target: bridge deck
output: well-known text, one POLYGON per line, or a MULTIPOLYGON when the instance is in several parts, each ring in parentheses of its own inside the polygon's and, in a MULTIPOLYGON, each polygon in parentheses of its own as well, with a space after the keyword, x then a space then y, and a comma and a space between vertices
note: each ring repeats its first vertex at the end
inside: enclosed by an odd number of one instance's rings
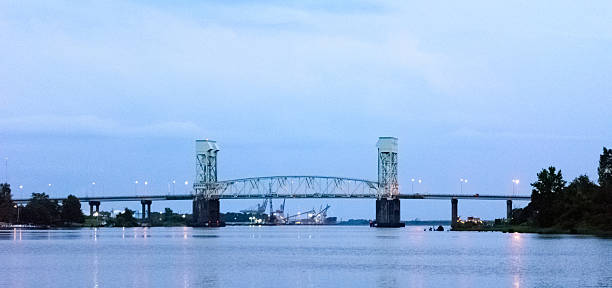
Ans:
MULTIPOLYGON (((247 195, 221 195, 217 198, 224 200, 235 199, 263 199, 267 198, 282 199, 322 199, 327 198, 350 199, 376 199, 376 194, 321 194, 313 193, 311 194, 296 194, 292 195, 286 194, 269 194, 247 195)), ((513 200, 528 201, 532 198, 530 196, 510 195, 474 195, 452 194, 399 194, 398 199, 426 199, 441 200, 460 199, 483 200, 513 200)), ((194 195, 190 194, 180 194, 176 195, 152 195, 146 196, 142 195, 122 196, 83 197, 78 198, 82 202, 96 201, 105 202, 122 202, 148 200, 158 201, 181 200, 190 200, 194 199, 194 195)), ((23 204, 29 202, 30 199, 13 199, 14 202, 23 204)), ((50 198, 50 200, 59 201, 65 200, 63 198, 50 198)))

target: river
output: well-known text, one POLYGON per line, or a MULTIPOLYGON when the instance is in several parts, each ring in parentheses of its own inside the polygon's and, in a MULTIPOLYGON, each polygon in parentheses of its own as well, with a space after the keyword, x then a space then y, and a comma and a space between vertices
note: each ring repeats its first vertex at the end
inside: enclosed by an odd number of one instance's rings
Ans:
POLYGON ((233 226, 224 228, 206 229, 182 227, 162 228, 111 228, 64 230, 0 230, 0 287, 612 287, 612 239, 571 235, 547 235, 489 232, 437 232, 423 231, 425 227, 414 226, 397 229, 378 229, 362 226, 290 226, 262 227, 233 226))

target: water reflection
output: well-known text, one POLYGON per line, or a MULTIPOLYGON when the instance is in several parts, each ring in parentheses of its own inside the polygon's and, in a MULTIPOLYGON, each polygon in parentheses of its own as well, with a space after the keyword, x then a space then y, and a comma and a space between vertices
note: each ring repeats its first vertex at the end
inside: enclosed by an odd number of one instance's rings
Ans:
POLYGON ((515 232, 511 233, 509 238, 510 244, 509 258, 510 266, 509 270, 512 275, 512 284, 514 288, 519 288, 521 281, 521 275, 524 264, 522 260, 522 255, 524 252, 524 243, 523 234, 515 232))
POLYGON ((99 260, 97 248, 95 248, 93 254, 94 252, 93 263, 93 283, 95 288, 98 288, 99 286, 99 260))
POLYGON ((608 268, 612 266, 612 241, 599 238, 579 238, 570 236, 555 240, 528 234, 429 232, 407 228, 383 230, 366 227, 227 227, 223 229, 161 228, 105 228, 74 230, 29 230, 15 229, 0 231, 0 256, 3 274, 0 278, 0 287, 195 287, 258 287, 271 286, 308 287, 527 287, 548 287, 605 286, 611 280, 608 268))
POLYGON ((13 232, 14 238, 13 236, 14 241, 18 241, 17 240, 21 241, 22 239, 22 230, 20 229, 14 228, 13 232))

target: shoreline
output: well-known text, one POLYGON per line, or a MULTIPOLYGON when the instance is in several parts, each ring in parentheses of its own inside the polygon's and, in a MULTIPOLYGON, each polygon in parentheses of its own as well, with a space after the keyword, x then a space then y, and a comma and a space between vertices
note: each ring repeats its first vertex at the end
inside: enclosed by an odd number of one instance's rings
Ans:
POLYGON ((546 234, 582 235, 599 236, 608 237, 612 237, 612 231, 608 231, 602 230, 586 227, 581 227, 569 229, 565 229, 558 227, 549 227, 545 228, 521 225, 506 225, 502 226, 479 227, 459 228, 454 228, 450 231, 460 231, 483 232, 491 232, 514 233, 546 234))

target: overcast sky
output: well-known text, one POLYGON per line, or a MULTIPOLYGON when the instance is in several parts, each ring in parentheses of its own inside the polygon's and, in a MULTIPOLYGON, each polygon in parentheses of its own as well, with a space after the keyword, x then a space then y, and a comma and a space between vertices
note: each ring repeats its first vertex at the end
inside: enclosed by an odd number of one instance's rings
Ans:
MULTIPOLYGON (((194 139, 210 138, 220 142, 219 179, 274 175, 330 175, 376 180, 376 141, 379 136, 398 136, 401 193, 411 193, 410 178, 424 179, 414 192, 429 193, 459 193, 459 178, 468 178, 464 193, 512 194, 512 178, 520 178, 519 193, 527 195, 539 169, 553 165, 559 167, 568 181, 583 173, 597 180, 597 161, 603 146, 612 147, 612 2, 606 1, 577 2, 573 1, 449 2, 365 1, 175 1, 160 3, 149 1, 16 1, 0 1, 0 156, 8 158, 8 178, 20 198, 33 192, 49 192, 52 196, 79 195, 125 195, 145 192, 142 184, 135 188, 133 181, 149 181, 148 193, 167 193, 169 180, 194 180, 194 139)), ((402 201, 402 219, 450 219, 450 201, 407 201, 402 201)), ((329 213, 342 218, 374 218, 373 200, 334 200, 329 213)), ((459 215, 492 218, 505 216, 505 202, 461 201, 459 215)), ((287 210, 294 211, 328 203, 323 200, 287 202, 287 210)), ((251 201, 222 201, 222 210, 237 211, 255 203, 251 201)), ((190 202, 153 203, 153 211, 167 206, 190 213, 190 202)), ((115 203, 102 205, 102 209, 129 207, 137 208, 139 204, 115 203)), ((175 193, 184 192, 185 184, 175 186, 175 193)))

